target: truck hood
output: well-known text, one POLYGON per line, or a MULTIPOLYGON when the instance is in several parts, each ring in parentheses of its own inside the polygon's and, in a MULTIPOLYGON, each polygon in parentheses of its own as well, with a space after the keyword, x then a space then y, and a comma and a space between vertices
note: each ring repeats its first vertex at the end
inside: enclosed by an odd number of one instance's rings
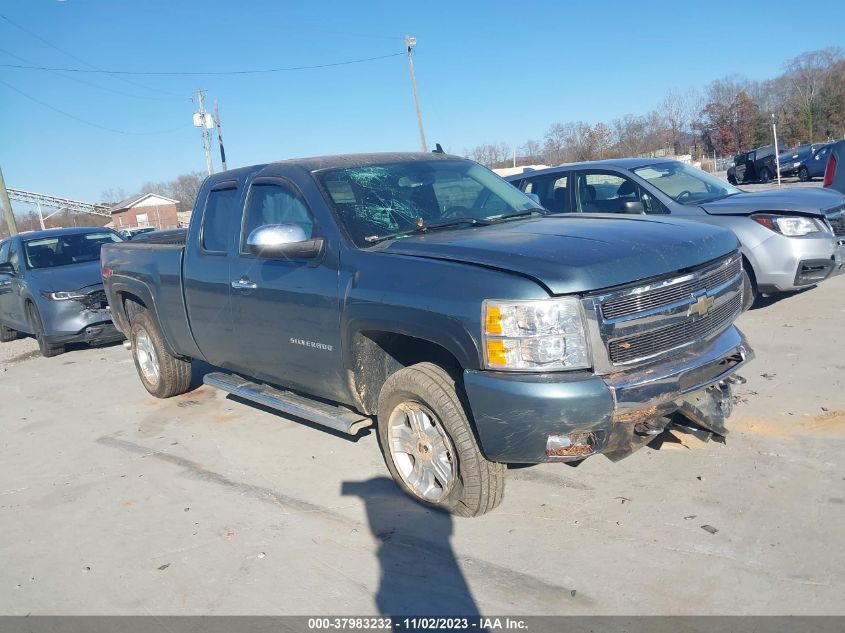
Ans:
POLYGON ((89 262, 32 270, 28 272, 32 281, 32 285, 37 286, 32 290, 53 292, 66 291, 76 291, 90 286, 102 284, 102 279, 99 259, 89 262))
POLYGON ((806 188, 786 189, 755 192, 745 192, 710 202, 699 204, 707 214, 714 215, 749 215, 756 212, 793 212, 820 217, 824 215, 824 211, 842 204, 845 200, 845 195, 826 189, 806 188))
POLYGON ((510 222, 484 227, 440 231, 385 242, 381 250, 389 253, 462 262, 516 273, 537 280, 553 294, 582 293, 621 285, 678 271, 724 256, 739 246, 733 232, 711 226, 668 219, 573 214, 510 222))

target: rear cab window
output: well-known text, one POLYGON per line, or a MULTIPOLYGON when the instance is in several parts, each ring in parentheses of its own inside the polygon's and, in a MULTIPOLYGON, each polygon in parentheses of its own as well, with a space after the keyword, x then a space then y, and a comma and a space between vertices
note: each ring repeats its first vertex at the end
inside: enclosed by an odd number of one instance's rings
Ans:
POLYGON ((237 181, 224 181, 213 186, 208 195, 204 209, 201 228, 200 243, 201 248, 205 253, 224 254, 228 251, 231 229, 232 215, 237 212, 239 193, 237 181))

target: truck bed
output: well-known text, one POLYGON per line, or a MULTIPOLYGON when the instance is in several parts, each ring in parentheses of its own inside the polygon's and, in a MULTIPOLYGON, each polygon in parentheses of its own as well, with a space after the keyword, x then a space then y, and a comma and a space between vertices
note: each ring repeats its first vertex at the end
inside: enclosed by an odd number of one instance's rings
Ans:
POLYGON ((104 271, 110 271, 104 285, 115 322, 119 329, 128 336, 129 323, 126 317, 125 300, 134 296, 152 308, 151 312, 161 325, 161 330, 171 348, 177 353, 184 354, 192 353, 195 349, 185 306, 182 277, 185 235, 183 230, 161 232, 161 236, 134 241, 106 245, 101 252, 101 264, 104 271))

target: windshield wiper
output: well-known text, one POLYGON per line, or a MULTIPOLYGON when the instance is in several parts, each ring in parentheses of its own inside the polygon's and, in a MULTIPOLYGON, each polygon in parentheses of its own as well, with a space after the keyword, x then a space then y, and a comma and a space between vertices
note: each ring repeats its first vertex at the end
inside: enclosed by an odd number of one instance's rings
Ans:
POLYGON ((487 221, 492 222, 498 222, 513 218, 529 216, 534 213, 538 213, 542 215, 546 215, 550 213, 547 209, 540 207, 534 207, 534 208, 517 211, 487 218, 487 221))
POLYGON ((427 224, 419 220, 416 227, 382 235, 377 235, 365 236, 364 240, 370 244, 375 244, 379 242, 418 233, 424 233, 430 230, 448 228, 465 224, 472 226, 485 226, 492 223, 487 220, 463 217, 459 218, 448 219, 437 222, 427 224))

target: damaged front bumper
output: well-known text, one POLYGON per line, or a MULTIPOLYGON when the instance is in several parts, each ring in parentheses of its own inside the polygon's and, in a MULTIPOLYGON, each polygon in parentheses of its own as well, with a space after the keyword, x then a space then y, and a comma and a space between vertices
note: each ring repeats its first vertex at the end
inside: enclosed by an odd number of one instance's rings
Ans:
POLYGON ((632 453, 674 421, 681 429, 701 435, 725 436, 725 422, 731 411, 732 385, 736 371, 754 356, 744 337, 734 325, 714 338, 665 362, 601 377, 590 373, 523 375, 481 371, 465 371, 464 384, 482 451, 492 461, 511 463, 530 463, 579 460, 600 452, 615 461, 632 453))

